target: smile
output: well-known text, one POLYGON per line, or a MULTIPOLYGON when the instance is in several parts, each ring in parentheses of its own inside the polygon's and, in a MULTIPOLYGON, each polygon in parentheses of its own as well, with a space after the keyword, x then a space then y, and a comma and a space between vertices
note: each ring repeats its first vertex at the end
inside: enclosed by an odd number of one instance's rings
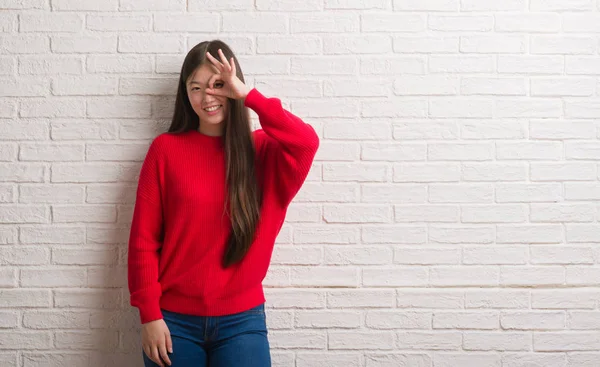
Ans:
POLYGON ((221 108, 223 106, 219 105, 218 106, 214 106, 206 108, 203 109, 208 112, 213 112, 221 108))

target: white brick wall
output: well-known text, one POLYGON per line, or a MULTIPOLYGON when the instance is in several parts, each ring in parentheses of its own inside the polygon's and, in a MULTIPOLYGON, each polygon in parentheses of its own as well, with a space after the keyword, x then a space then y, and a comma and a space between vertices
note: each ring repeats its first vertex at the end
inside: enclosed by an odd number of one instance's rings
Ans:
POLYGON ((291 206, 276 245, 265 287, 274 367, 526 367, 598 367, 600 349, 600 0, 0 0, 0 367, 107 366, 142 366, 137 310, 130 307, 126 282, 127 243, 139 169, 150 140, 169 125, 178 73, 186 51, 202 40, 221 38, 235 48, 250 85, 282 99, 285 105, 314 126, 323 141, 309 177, 291 206))

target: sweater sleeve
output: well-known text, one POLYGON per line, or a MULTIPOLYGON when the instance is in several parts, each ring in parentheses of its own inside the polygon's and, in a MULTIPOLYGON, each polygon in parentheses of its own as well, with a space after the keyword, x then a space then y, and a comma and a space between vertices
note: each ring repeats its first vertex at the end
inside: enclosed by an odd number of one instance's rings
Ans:
POLYGON ((128 283, 130 294, 130 304, 138 308, 140 313, 141 324, 163 318, 160 308, 161 286, 158 280, 159 249, 162 245, 161 233, 163 224, 161 190, 161 166, 160 157, 157 145, 157 138, 151 144, 141 169, 130 233, 128 249, 128 283))
POLYGON ((283 108, 281 102, 278 98, 267 98, 254 88, 245 97, 244 104, 256 112, 262 127, 268 138, 266 154, 274 161, 275 169, 279 177, 277 189, 281 203, 286 206, 290 203, 301 187, 308 174, 319 146, 319 139, 313 127, 283 108))

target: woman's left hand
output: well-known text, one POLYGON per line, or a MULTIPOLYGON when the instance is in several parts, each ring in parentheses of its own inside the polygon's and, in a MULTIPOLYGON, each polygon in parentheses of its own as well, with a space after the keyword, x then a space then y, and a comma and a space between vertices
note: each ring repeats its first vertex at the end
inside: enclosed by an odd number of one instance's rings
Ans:
POLYGON ((244 99, 247 95, 250 89, 236 76, 236 67, 233 58, 229 61, 226 58, 221 49, 218 50, 220 61, 214 58, 211 54, 207 52, 207 57, 219 71, 219 73, 212 76, 209 82, 210 88, 206 89, 206 93, 217 96, 222 96, 233 99, 244 99))

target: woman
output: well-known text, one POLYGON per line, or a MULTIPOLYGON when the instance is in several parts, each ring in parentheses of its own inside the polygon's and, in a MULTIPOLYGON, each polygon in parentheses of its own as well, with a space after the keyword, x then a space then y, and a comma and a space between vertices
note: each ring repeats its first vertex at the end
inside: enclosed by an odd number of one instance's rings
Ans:
POLYGON ((187 55, 182 66, 172 123, 168 132, 160 135, 152 141, 141 169, 129 241, 128 275, 131 304, 139 309, 142 326, 143 357, 146 366, 164 366, 259 367, 271 365, 265 315, 262 282, 268 270, 275 240, 284 221, 287 208, 306 178, 319 145, 319 140, 313 128, 283 108, 279 99, 264 97, 257 89, 247 87, 236 57, 225 43, 216 40, 198 44, 187 55), (248 107, 257 113, 262 129, 251 132, 248 107))

